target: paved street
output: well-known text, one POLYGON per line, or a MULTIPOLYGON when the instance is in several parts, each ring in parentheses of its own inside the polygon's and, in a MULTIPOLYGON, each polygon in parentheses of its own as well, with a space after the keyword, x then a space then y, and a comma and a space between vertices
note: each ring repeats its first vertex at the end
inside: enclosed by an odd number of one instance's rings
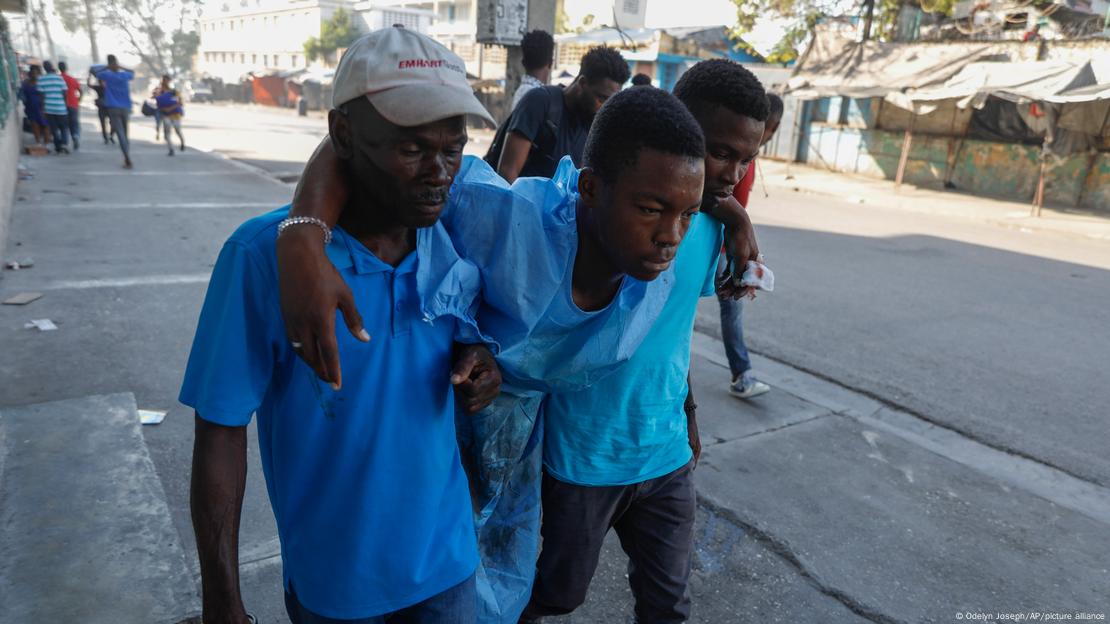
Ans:
MULTIPOLYGON (((1071 220, 1056 230, 1005 224, 1020 205, 893 190, 888 184, 847 179, 832 186, 802 167, 765 163, 768 194, 757 184, 751 206, 778 289, 745 306, 747 335, 759 371, 775 390, 747 404, 729 396, 715 300, 702 301, 694 344, 693 373, 706 452, 696 474, 700 497, 692 592, 695 622, 954 622, 966 613, 1110 613, 1110 476, 1107 355, 1110 351, 1110 242, 1083 234, 1103 231, 1106 221, 1071 220), (953 215, 965 203, 976 204, 969 217, 953 215)), ((169 410, 165 422, 142 430, 194 580, 197 576, 187 498, 193 415, 175 400, 209 272, 222 242, 240 221, 288 202, 300 166, 327 129, 321 117, 298 118, 291 111, 192 104, 184 128, 191 150, 169 159, 143 119, 134 120, 136 170, 120 170, 118 149, 100 145, 87 116, 83 149, 75 156, 25 159, 35 178, 19 183, 8 251, 10 259, 32 256, 35 267, 2 275, 0 299, 24 290, 46 295, 25 307, 0 307, 0 409, 91 395, 132 392, 139 409, 169 410), (48 317, 59 326, 53 333, 23 328, 26 321, 48 317)), ((253 443, 241 543, 245 600, 264 622, 284 622, 276 535, 253 443)), ((629 622, 631 602, 620 547, 611 539, 585 608, 559 622, 629 622)), ((481 133, 468 151, 484 153, 489 133, 481 133)), ((5 439, 0 417, 0 478, 5 439)), ((77 468, 73 479, 97 479, 77 468)))

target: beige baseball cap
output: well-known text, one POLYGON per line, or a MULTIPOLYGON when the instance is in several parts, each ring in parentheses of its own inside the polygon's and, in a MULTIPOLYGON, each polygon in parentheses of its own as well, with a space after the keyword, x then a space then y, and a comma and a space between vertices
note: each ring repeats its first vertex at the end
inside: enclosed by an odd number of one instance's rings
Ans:
POLYGON ((380 114, 391 123, 408 128, 460 115, 471 115, 481 118, 491 125, 496 125, 492 117, 475 96, 468 82, 464 62, 447 48, 429 37, 400 26, 394 26, 372 32, 355 41, 342 56, 333 81, 333 108, 365 95, 380 114))

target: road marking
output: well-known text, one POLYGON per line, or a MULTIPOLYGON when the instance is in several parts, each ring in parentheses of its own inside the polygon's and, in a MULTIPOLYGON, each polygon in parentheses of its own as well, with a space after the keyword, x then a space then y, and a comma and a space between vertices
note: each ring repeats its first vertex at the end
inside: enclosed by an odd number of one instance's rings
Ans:
POLYGON ((207 283, 210 278, 210 273, 178 274, 140 276, 125 278, 57 281, 36 287, 41 290, 76 290, 106 288, 121 288, 139 286, 162 285, 177 285, 207 283))
POLYGON ((104 203, 75 201, 64 204, 40 204, 35 208, 49 210, 83 209, 94 210, 131 209, 169 210, 206 209, 237 209, 276 208, 288 202, 279 200, 272 202, 193 202, 171 203, 104 203))
MULTIPOLYGON (((976 471, 998 482, 1000 487, 1012 486, 1102 523, 1110 525, 1110 488, 1075 477, 1051 466, 992 447, 970 438, 957 431, 936 425, 891 406, 879 404, 872 414, 851 414, 831 392, 837 389, 833 382, 821 380, 827 390, 819 392, 807 385, 809 392, 792 386, 811 374, 781 362, 775 362, 780 366, 791 369, 794 382, 769 380, 775 388, 855 420, 868 428, 891 434, 918 447, 976 471)), ((692 341, 692 353, 727 369, 727 360, 723 355, 723 345, 719 340, 697 330, 692 341)), ((873 447, 877 434, 866 430, 863 435, 873 447)), ((913 474, 906 474, 907 481, 913 482, 913 474)), ((849 387, 840 386, 844 391, 853 392, 849 387)))
POLYGON ((179 176, 242 175, 241 171, 215 170, 187 171, 175 170, 145 170, 141 171, 129 170, 89 171, 77 172, 81 175, 92 176, 110 175, 129 176, 152 176, 156 175, 179 176))

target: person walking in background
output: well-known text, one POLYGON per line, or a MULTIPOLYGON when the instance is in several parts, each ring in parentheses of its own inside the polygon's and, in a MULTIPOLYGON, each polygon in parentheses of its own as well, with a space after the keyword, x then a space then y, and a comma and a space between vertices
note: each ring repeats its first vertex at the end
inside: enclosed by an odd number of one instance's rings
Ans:
POLYGON ((586 139, 595 114, 609 98, 619 92, 631 74, 627 64, 617 49, 601 46, 590 49, 582 58, 580 75, 564 90, 557 86, 536 87, 526 94, 495 136, 485 159, 510 184, 519 177, 537 176, 551 178, 563 156, 570 155, 576 167, 580 167, 586 139))
POLYGON ((183 106, 179 96, 176 91, 165 84, 160 94, 155 99, 158 112, 162 119, 163 125, 162 131, 168 150, 168 156, 175 156, 170 133, 171 128, 175 131, 180 143, 180 149, 183 153, 186 148, 181 127, 181 120, 183 116, 183 106))
POLYGON ((526 72, 513 96, 512 107, 514 110, 525 94, 535 88, 544 86, 549 82, 553 63, 554 41, 551 34, 542 30, 534 30, 524 35, 521 42, 522 54, 522 63, 526 72))
MULTIPOLYGON (((156 102, 159 96, 164 93, 172 90, 170 83, 170 76, 166 74, 162 74, 159 85, 152 90, 151 97, 156 102)), ((153 116, 155 124, 155 141, 159 140, 162 130, 163 114, 156 103, 155 108, 153 116)))
POLYGON ((113 143, 115 142, 114 136, 110 133, 109 128, 108 110, 104 98, 105 89, 102 83, 95 77, 95 73, 103 69, 105 66, 93 66, 90 70, 90 74, 87 80, 86 84, 96 95, 94 102, 97 108, 99 122, 104 144, 113 143))
POLYGON ((69 124, 68 113, 65 100, 67 86, 65 81, 50 61, 44 61, 43 66, 45 73, 37 82, 37 88, 43 96, 44 109, 51 131, 56 154, 68 154, 69 133, 68 128, 69 124))
POLYGON ((120 66, 117 59, 114 55, 108 55, 108 67, 95 75, 104 87, 104 99, 112 131, 118 139, 120 147, 124 157, 124 168, 132 168, 132 162, 129 155, 128 122, 132 107, 129 84, 134 76, 133 72, 120 66))
POLYGON ((29 68, 28 73, 19 90, 19 98, 23 102, 25 117, 29 122, 36 145, 45 145, 48 132, 46 119, 43 107, 43 96, 38 90, 37 85, 41 71, 40 66, 34 65, 29 68))
POLYGON ((67 111, 68 130, 72 139, 74 152, 79 149, 80 129, 80 119, 79 110, 80 100, 83 94, 79 81, 67 73, 68 68, 66 62, 58 62, 59 72, 66 84, 65 100, 67 111))
MULTIPOLYGON (((738 398, 746 399, 761 395, 769 391, 771 387, 752 375, 750 357, 744 341, 742 322, 743 300, 724 297, 719 297, 722 337, 731 374, 730 393, 738 398)), ((760 145, 765 145, 773 136, 780 124, 784 108, 782 99, 774 94, 767 94, 770 113, 766 122, 760 145)), ((732 194, 743 207, 749 207, 750 192, 754 184, 757 168, 754 160, 732 194)), ((719 262, 718 273, 723 272, 728 261, 723 252, 719 262)))

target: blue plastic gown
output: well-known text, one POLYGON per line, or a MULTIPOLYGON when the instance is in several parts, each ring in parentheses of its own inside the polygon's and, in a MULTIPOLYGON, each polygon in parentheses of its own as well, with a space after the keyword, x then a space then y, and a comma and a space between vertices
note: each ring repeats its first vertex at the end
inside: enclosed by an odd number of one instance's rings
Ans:
POLYGON ((594 384, 631 357, 658 316, 674 283, 673 268, 649 283, 626 277, 614 301, 603 310, 585 314, 572 304, 570 287, 577 244, 576 210, 578 173, 569 157, 562 160, 553 178, 520 178, 511 187, 482 160, 468 156, 455 180, 443 221, 460 255, 478 267, 482 281, 482 299, 476 316, 481 332, 500 347, 497 357, 505 382, 499 399, 476 416, 458 415, 457 427, 464 464, 471 479, 482 563, 477 573, 480 624, 516 623, 529 598, 539 544, 540 488, 542 469, 542 405, 546 392, 578 390, 594 384))

